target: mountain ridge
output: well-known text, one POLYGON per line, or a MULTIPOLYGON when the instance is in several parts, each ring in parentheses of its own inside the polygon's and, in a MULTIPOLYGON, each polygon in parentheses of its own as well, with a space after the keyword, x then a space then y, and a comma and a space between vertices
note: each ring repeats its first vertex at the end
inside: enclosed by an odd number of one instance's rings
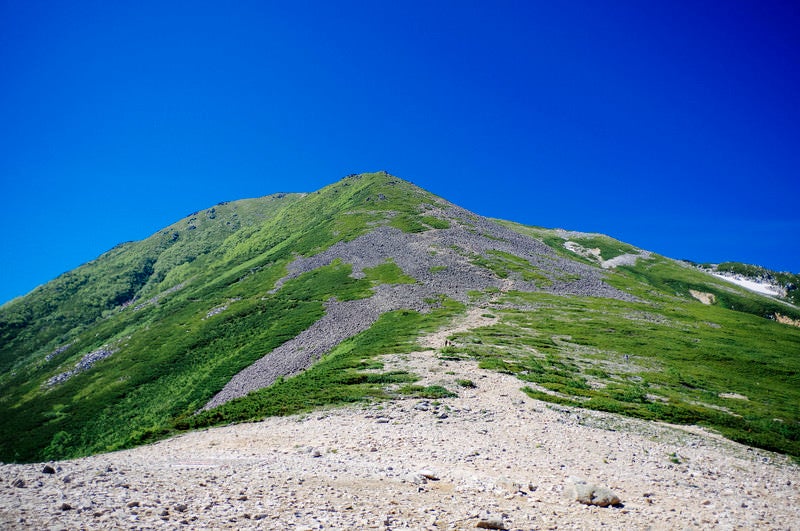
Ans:
POLYGON ((0 460, 30 460, 80 455, 136 445, 186 429, 299 411, 320 405, 443 392, 416 388, 417 374, 372 373, 378 354, 412 349, 420 332, 441 326, 466 309, 478 307, 503 319, 467 341, 457 337, 439 353, 442 357, 479 359, 483 366, 516 375, 535 399, 619 412, 640 417, 711 425, 738 440, 798 456, 798 416, 791 404, 798 360, 792 353, 800 339, 790 327, 769 321, 786 307, 674 262, 602 235, 568 233, 482 218, 389 173, 352 175, 312 193, 273 195, 221 204, 196 212, 141 241, 122 244, 0 310, 0 408, 9 421, 1 429, 0 460), (780 392, 778 402, 729 373, 749 362, 754 353, 763 359, 762 376, 780 392), (730 404, 719 396, 731 391, 750 396, 750 404, 730 404), (691 292, 711 293, 715 302, 705 308, 691 292), (780 427, 766 421, 769 409, 783 417, 780 427), (690 365, 696 355, 708 360, 709 369, 690 365), (719 357, 717 346, 733 343, 730 355, 719 357), (714 324, 697 332, 696 321, 714 324))

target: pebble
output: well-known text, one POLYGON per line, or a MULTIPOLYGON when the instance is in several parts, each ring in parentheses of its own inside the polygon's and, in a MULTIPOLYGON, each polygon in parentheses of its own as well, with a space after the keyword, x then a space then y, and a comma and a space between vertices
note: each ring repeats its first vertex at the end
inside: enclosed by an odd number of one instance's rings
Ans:
POLYGON ((484 519, 481 519, 476 525, 477 528, 496 530, 503 530, 507 529, 507 528, 503 520, 498 518, 488 518, 484 519))
POLYGON ((440 479, 436 473, 431 470, 427 469, 423 469, 417 472, 417 474, 422 477, 429 480, 437 481, 440 479))

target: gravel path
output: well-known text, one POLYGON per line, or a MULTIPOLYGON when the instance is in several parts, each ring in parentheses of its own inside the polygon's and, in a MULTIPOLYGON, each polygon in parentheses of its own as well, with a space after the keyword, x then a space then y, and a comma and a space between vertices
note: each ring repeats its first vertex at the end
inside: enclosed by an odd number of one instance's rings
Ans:
MULTIPOLYGON (((44 464, 0 465, 0 528, 7 529, 472 529, 501 523, 509 529, 800 529, 800 469, 781 456, 748 448, 692 428, 681 428, 549 405, 530 399, 519 390, 522 384, 512 376, 479 370, 474 362, 439 361, 434 351, 384 357, 386 371, 401 368, 426 376, 423 385, 439 384, 458 391, 460 397, 435 401, 409 399, 361 407, 350 407, 195 432, 141 448, 52 464, 55 473, 43 473, 44 464), (613 490, 622 501, 617 507, 588 506, 575 501, 569 477, 578 477, 613 490), (458 379, 472 379, 476 388, 457 387, 458 379)), ((449 331, 482 323, 478 309, 449 331)), ((426 346, 441 346, 447 333, 427 337, 426 346)))

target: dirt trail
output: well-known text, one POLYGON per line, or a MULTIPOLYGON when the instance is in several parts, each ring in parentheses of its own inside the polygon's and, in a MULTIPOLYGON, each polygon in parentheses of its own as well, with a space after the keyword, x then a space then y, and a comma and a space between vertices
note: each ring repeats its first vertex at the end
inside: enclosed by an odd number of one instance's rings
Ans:
MULTIPOLYGON (((492 316, 487 310, 480 308, 470 308, 467 312, 465 316, 457 319, 451 326, 443 328, 437 331, 420 338, 419 343, 424 347, 431 349, 437 349, 443 347, 447 338, 455 334, 465 332, 477 328, 495 324, 498 320, 497 316, 492 316)), ((430 354, 435 358, 435 352, 430 354)))

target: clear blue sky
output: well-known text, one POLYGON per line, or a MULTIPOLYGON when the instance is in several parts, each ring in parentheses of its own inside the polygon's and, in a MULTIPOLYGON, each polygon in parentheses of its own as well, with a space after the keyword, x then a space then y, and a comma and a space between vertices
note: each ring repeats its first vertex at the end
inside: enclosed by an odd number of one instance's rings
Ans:
POLYGON ((227 2, 0 0, 0 235, 0 302, 22 294, 124 241, 143 238, 189 213, 220 202, 284 191, 313 191, 350 173, 385 169, 478 213, 542 226, 601 232, 671 257, 711 262, 737 260, 800 273, 800 8, 796 2, 722 2, 382 1, 243 1, 227 2))

